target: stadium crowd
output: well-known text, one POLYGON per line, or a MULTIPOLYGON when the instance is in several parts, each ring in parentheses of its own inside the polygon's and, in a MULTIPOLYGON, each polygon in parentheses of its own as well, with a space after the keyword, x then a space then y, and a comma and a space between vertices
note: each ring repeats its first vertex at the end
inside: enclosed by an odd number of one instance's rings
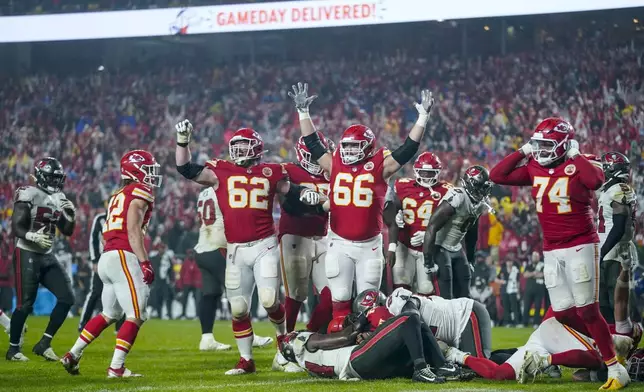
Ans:
MULTIPOLYGON (((411 99, 419 94, 419 86, 429 86, 439 98, 423 144, 440 155, 447 167, 442 177, 456 184, 463 168, 476 162, 491 167, 507 152, 518 148, 529 135, 538 120, 551 114, 571 119, 583 152, 600 154, 613 149, 625 153, 632 160, 634 185, 644 180, 644 77, 641 64, 644 50, 632 44, 609 45, 598 39, 580 47, 467 60, 451 57, 435 60, 399 53, 393 56, 372 56, 354 62, 339 58, 292 64, 278 61, 236 66, 210 66, 141 68, 70 76, 38 74, 3 80, 0 95, 0 222, 2 231, 0 266, 9 263, 13 242, 11 231, 12 197, 16 187, 30 181, 34 160, 47 155, 58 157, 67 171, 66 194, 77 205, 77 228, 68 246, 73 253, 87 251, 89 225, 119 181, 118 160, 129 145, 149 149, 161 164, 164 182, 157 198, 158 204, 148 234, 153 248, 164 253, 168 249, 181 259, 197 240, 196 198, 199 188, 180 180, 174 166, 174 123, 188 117, 195 123, 196 157, 201 164, 212 156, 224 158, 230 134, 243 125, 256 128, 267 143, 271 162, 294 161, 294 144, 299 135, 297 117, 286 94, 292 81, 307 80, 319 98, 312 113, 314 122, 330 139, 336 139, 347 125, 358 122, 370 125, 378 135, 379 144, 397 147, 416 118, 411 99)), ((507 281, 502 275, 504 262, 511 258, 520 266, 531 259, 533 251, 539 252, 540 237, 528 189, 495 188, 493 195, 497 214, 483 217, 479 235, 480 261, 492 267, 481 289, 495 280, 507 294, 507 281)), ((644 204, 644 187, 638 187, 639 202, 644 204)), ((644 213, 638 211, 638 226, 644 225, 644 213)), ((644 239, 641 231, 636 239, 641 249, 644 239)))

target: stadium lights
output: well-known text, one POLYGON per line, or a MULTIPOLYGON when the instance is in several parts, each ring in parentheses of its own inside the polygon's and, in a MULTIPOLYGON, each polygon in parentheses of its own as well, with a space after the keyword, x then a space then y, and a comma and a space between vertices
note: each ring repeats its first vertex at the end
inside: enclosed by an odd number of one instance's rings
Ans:
POLYGON ((638 24, 639 22, 640 21, 636 18, 634 18, 633 21, 634 24, 638 24))
POLYGON ((486 31, 489 31, 490 29, 490 27, 486 25, 482 28, 486 31))

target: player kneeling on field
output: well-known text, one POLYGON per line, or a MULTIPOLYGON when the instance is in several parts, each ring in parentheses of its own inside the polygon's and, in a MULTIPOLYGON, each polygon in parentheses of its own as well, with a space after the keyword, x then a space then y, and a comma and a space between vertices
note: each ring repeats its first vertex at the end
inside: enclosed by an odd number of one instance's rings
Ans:
POLYGON ((99 259, 98 272, 104 284, 102 296, 103 311, 88 322, 73 347, 61 360, 64 368, 72 375, 79 375, 79 362, 85 348, 106 328, 125 314, 126 320, 118 331, 113 358, 107 373, 108 378, 134 377, 139 376, 125 367, 125 358, 134 343, 140 327, 147 318, 146 310, 149 293, 149 285, 154 281, 154 275, 144 243, 145 231, 151 215, 154 203, 153 188, 160 186, 162 177, 158 174, 159 166, 152 154, 143 150, 133 150, 123 156, 120 163, 121 169, 122 187, 110 198, 107 217, 103 232, 103 237, 105 241, 104 252, 99 259))

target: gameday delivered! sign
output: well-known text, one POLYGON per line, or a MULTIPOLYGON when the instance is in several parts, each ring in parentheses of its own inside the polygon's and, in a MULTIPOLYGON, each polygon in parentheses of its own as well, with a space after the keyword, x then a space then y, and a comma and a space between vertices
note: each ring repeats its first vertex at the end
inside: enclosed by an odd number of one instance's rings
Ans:
POLYGON ((28 42, 157 36, 187 34, 205 34, 233 32, 347 26, 485 17, 538 14, 635 7, 644 5, 644 0, 486 0, 439 1, 435 0, 314 0, 300 1, 213 6, 126 11, 0 17, 0 42, 28 42))

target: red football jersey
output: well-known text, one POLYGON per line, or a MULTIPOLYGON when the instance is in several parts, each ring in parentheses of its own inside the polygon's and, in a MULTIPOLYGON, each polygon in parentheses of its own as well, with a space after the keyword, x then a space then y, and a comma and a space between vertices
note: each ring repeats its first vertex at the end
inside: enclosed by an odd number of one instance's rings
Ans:
POLYGON ((399 229, 398 240, 407 247, 418 251, 422 251, 422 245, 414 247, 410 243, 411 238, 417 231, 425 231, 435 207, 437 207, 443 197, 449 189, 453 187, 450 183, 439 181, 431 190, 418 184, 415 179, 409 178, 398 178, 394 184, 394 189, 396 194, 402 205, 403 215, 406 227, 399 229))
MULTIPOLYGON (((328 224, 328 215, 320 215, 303 217, 299 216, 293 216, 282 210, 279 225, 279 235, 290 234, 303 237, 326 236, 328 224)), ((328 194, 329 185, 328 174, 325 174, 317 176, 310 173, 296 163, 287 163, 282 165, 286 172, 291 182, 303 186, 310 188, 320 193, 328 194)))
POLYGON ((248 167, 239 166, 225 160, 214 160, 206 162, 206 167, 214 172, 220 182, 215 191, 224 220, 224 229, 228 243, 246 243, 263 239, 275 234, 275 228, 272 214, 274 201, 279 181, 286 178, 286 174, 280 164, 262 163, 248 167))
POLYGON ((379 148, 372 157, 351 165, 344 165, 340 157, 339 149, 334 152, 331 175, 330 204, 330 222, 331 230, 340 237, 353 241, 363 241, 381 234, 383 227, 382 215, 387 187, 387 183, 383 177, 384 159, 391 154, 387 148, 379 148))
POLYGON ((103 227, 103 237, 105 241, 104 248, 104 252, 115 250, 120 250, 133 252, 129 242, 127 228, 127 217, 130 204, 134 199, 141 199, 148 203, 148 207, 144 215, 142 227, 145 232, 150 219, 154 203, 154 198, 152 190, 149 186, 139 183, 130 183, 120 189, 111 196, 108 204, 106 221, 103 227))
POLYGON ((373 331, 381 324, 387 320, 393 317, 393 316, 388 310, 386 306, 380 306, 372 309, 367 312, 367 319, 369 322, 369 331, 373 331))

